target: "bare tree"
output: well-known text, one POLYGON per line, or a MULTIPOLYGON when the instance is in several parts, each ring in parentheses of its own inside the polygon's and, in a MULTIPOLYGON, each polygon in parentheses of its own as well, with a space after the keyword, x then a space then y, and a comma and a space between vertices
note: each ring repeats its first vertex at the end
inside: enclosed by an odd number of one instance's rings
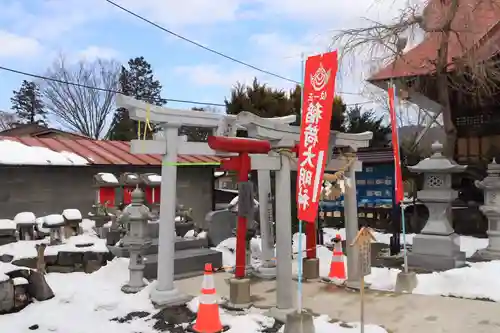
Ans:
POLYGON ((494 45, 485 45, 484 37, 498 17, 500 0, 429 0, 422 4, 418 5, 407 2, 396 18, 389 22, 380 22, 368 21, 368 25, 362 28, 346 29, 339 32, 333 39, 334 45, 339 45, 341 57, 354 56, 364 53, 384 67, 391 63, 394 69, 411 66, 409 71, 414 70, 416 74, 405 74, 405 78, 399 79, 395 82, 398 88, 408 91, 416 91, 430 95, 441 105, 442 120, 446 134, 445 155, 453 156, 456 139, 456 130, 451 113, 451 96, 464 99, 463 103, 485 103, 499 92, 500 74, 497 56, 492 57, 494 45), (421 51, 420 59, 410 61, 403 52, 404 45, 409 37, 416 35, 419 31, 424 33, 427 51, 421 51), (492 22, 485 24, 486 19, 492 22))
POLYGON ((0 131, 4 131, 15 127, 15 124, 19 121, 14 113, 4 111, 0 111, 0 131))
POLYGON ((59 123, 64 127, 89 137, 96 139, 101 138, 107 125, 108 116, 114 111, 114 95, 117 90, 120 66, 117 62, 99 59, 89 62, 83 60, 75 64, 68 64, 61 55, 53 64, 46 75, 52 79, 44 81, 43 94, 45 98, 46 107, 59 123), (66 83, 71 82, 75 84, 66 83))

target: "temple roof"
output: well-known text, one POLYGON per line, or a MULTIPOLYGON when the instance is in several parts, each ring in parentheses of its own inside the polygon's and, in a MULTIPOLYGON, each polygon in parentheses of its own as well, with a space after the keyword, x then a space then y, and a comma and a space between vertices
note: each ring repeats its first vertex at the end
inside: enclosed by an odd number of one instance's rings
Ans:
MULTIPOLYGON (((500 42, 500 5, 494 0, 460 0, 459 8, 452 22, 452 31, 449 42, 448 63, 454 59, 466 56, 468 52, 475 52, 474 56, 478 61, 487 59, 498 52, 498 42, 500 42)), ((441 32, 426 33, 422 42, 407 52, 400 58, 384 67, 369 78, 368 82, 373 82, 396 78, 428 75, 435 70, 434 62, 437 57, 437 52, 441 38, 441 32)), ((438 22, 449 5, 449 0, 445 0, 448 4, 442 5, 439 0, 432 0, 424 11, 428 22, 438 22)))

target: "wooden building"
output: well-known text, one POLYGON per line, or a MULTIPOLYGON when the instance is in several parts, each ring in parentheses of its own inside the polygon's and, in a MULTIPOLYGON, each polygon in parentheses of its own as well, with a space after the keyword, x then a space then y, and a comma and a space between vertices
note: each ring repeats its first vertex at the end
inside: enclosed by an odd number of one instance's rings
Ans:
MULTIPOLYGON (((454 88, 450 85, 452 119, 457 130, 457 138, 455 146, 455 160, 462 164, 470 164, 484 166, 485 162, 491 161, 492 157, 500 155, 500 115, 498 111, 500 104, 498 87, 492 87, 492 92, 487 100, 482 99, 480 103, 471 98, 472 94, 465 94, 462 89, 454 88)), ((385 90, 392 79, 396 84, 401 95, 411 102, 429 111, 431 115, 438 115, 443 107, 438 103, 435 61, 442 36, 440 31, 426 34, 423 41, 393 62, 384 67, 369 78, 369 82, 385 90)), ((475 0, 461 0, 457 11, 451 24, 453 31, 449 40, 448 49, 449 75, 455 75, 454 69, 461 58, 483 61, 498 57, 500 38, 500 8, 489 1, 475 0), (475 58, 469 58, 473 52, 475 58)), ((449 8, 450 2, 429 1, 427 15, 429 20, 440 19, 449 8)))

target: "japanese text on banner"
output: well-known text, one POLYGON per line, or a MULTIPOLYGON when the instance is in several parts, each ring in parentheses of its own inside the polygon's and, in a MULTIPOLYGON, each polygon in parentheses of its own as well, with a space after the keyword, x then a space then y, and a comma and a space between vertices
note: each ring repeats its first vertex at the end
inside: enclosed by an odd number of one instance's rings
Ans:
POLYGON ((337 70, 337 51, 310 57, 306 61, 304 84, 302 112, 297 181, 297 203, 299 220, 313 223, 316 217, 319 203, 319 197, 324 169, 328 153, 328 144, 330 133, 330 126, 335 84, 335 77, 337 70))

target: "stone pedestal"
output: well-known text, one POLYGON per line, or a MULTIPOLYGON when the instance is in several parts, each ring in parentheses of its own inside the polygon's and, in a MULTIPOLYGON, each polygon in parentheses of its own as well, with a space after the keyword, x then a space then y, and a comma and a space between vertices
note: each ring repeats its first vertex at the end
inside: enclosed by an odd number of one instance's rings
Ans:
POLYGON ((481 212, 488 218, 488 229, 487 233, 489 242, 487 248, 479 250, 473 255, 473 260, 500 260, 500 167, 494 159, 491 164, 488 165, 487 176, 482 182, 476 181, 475 183, 476 187, 484 190, 484 205, 480 207, 481 212))
POLYGON ((410 267, 419 267, 431 270, 446 270, 465 266, 465 253, 460 251, 460 239, 458 235, 454 233, 449 235, 440 235, 422 234, 416 235, 413 239, 412 252, 408 254, 408 262, 410 267))
POLYGON ((294 312, 287 315, 284 328, 284 333, 314 333, 315 329, 312 314, 304 312, 300 313, 294 312))
POLYGON ((465 266, 465 253, 460 251, 460 237, 455 234, 450 222, 452 201, 457 198, 458 193, 451 188, 452 174, 462 172, 466 167, 458 164, 442 155, 443 146, 437 142, 432 145, 433 155, 423 160, 416 165, 408 168, 411 172, 424 173, 425 177, 423 189, 418 192, 418 199, 429 209, 429 218, 421 233, 413 238, 412 252, 408 253, 408 266, 429 270, 445 270, 465 266))
POLYGON ((229 299, 226 305, 228 308, 237 309, 244 309, 249 308, 252 304, 251 305, 250 284, 250 280, 247 278, 237 279, 239 278, 232 278, 229 280, 230 292, 229 299))
POLYGON ((396 282, 395 291, 397 293, 410 293, 416 288, 417 284, 417 277, 415 272, 403 272, 405 271, 398 273, 396 282))
POLYGON ((318 258, 304 258, 303 261, 303 276, 304 280, 310 280, 319 279, 319 267, 320 267, 318 258))

